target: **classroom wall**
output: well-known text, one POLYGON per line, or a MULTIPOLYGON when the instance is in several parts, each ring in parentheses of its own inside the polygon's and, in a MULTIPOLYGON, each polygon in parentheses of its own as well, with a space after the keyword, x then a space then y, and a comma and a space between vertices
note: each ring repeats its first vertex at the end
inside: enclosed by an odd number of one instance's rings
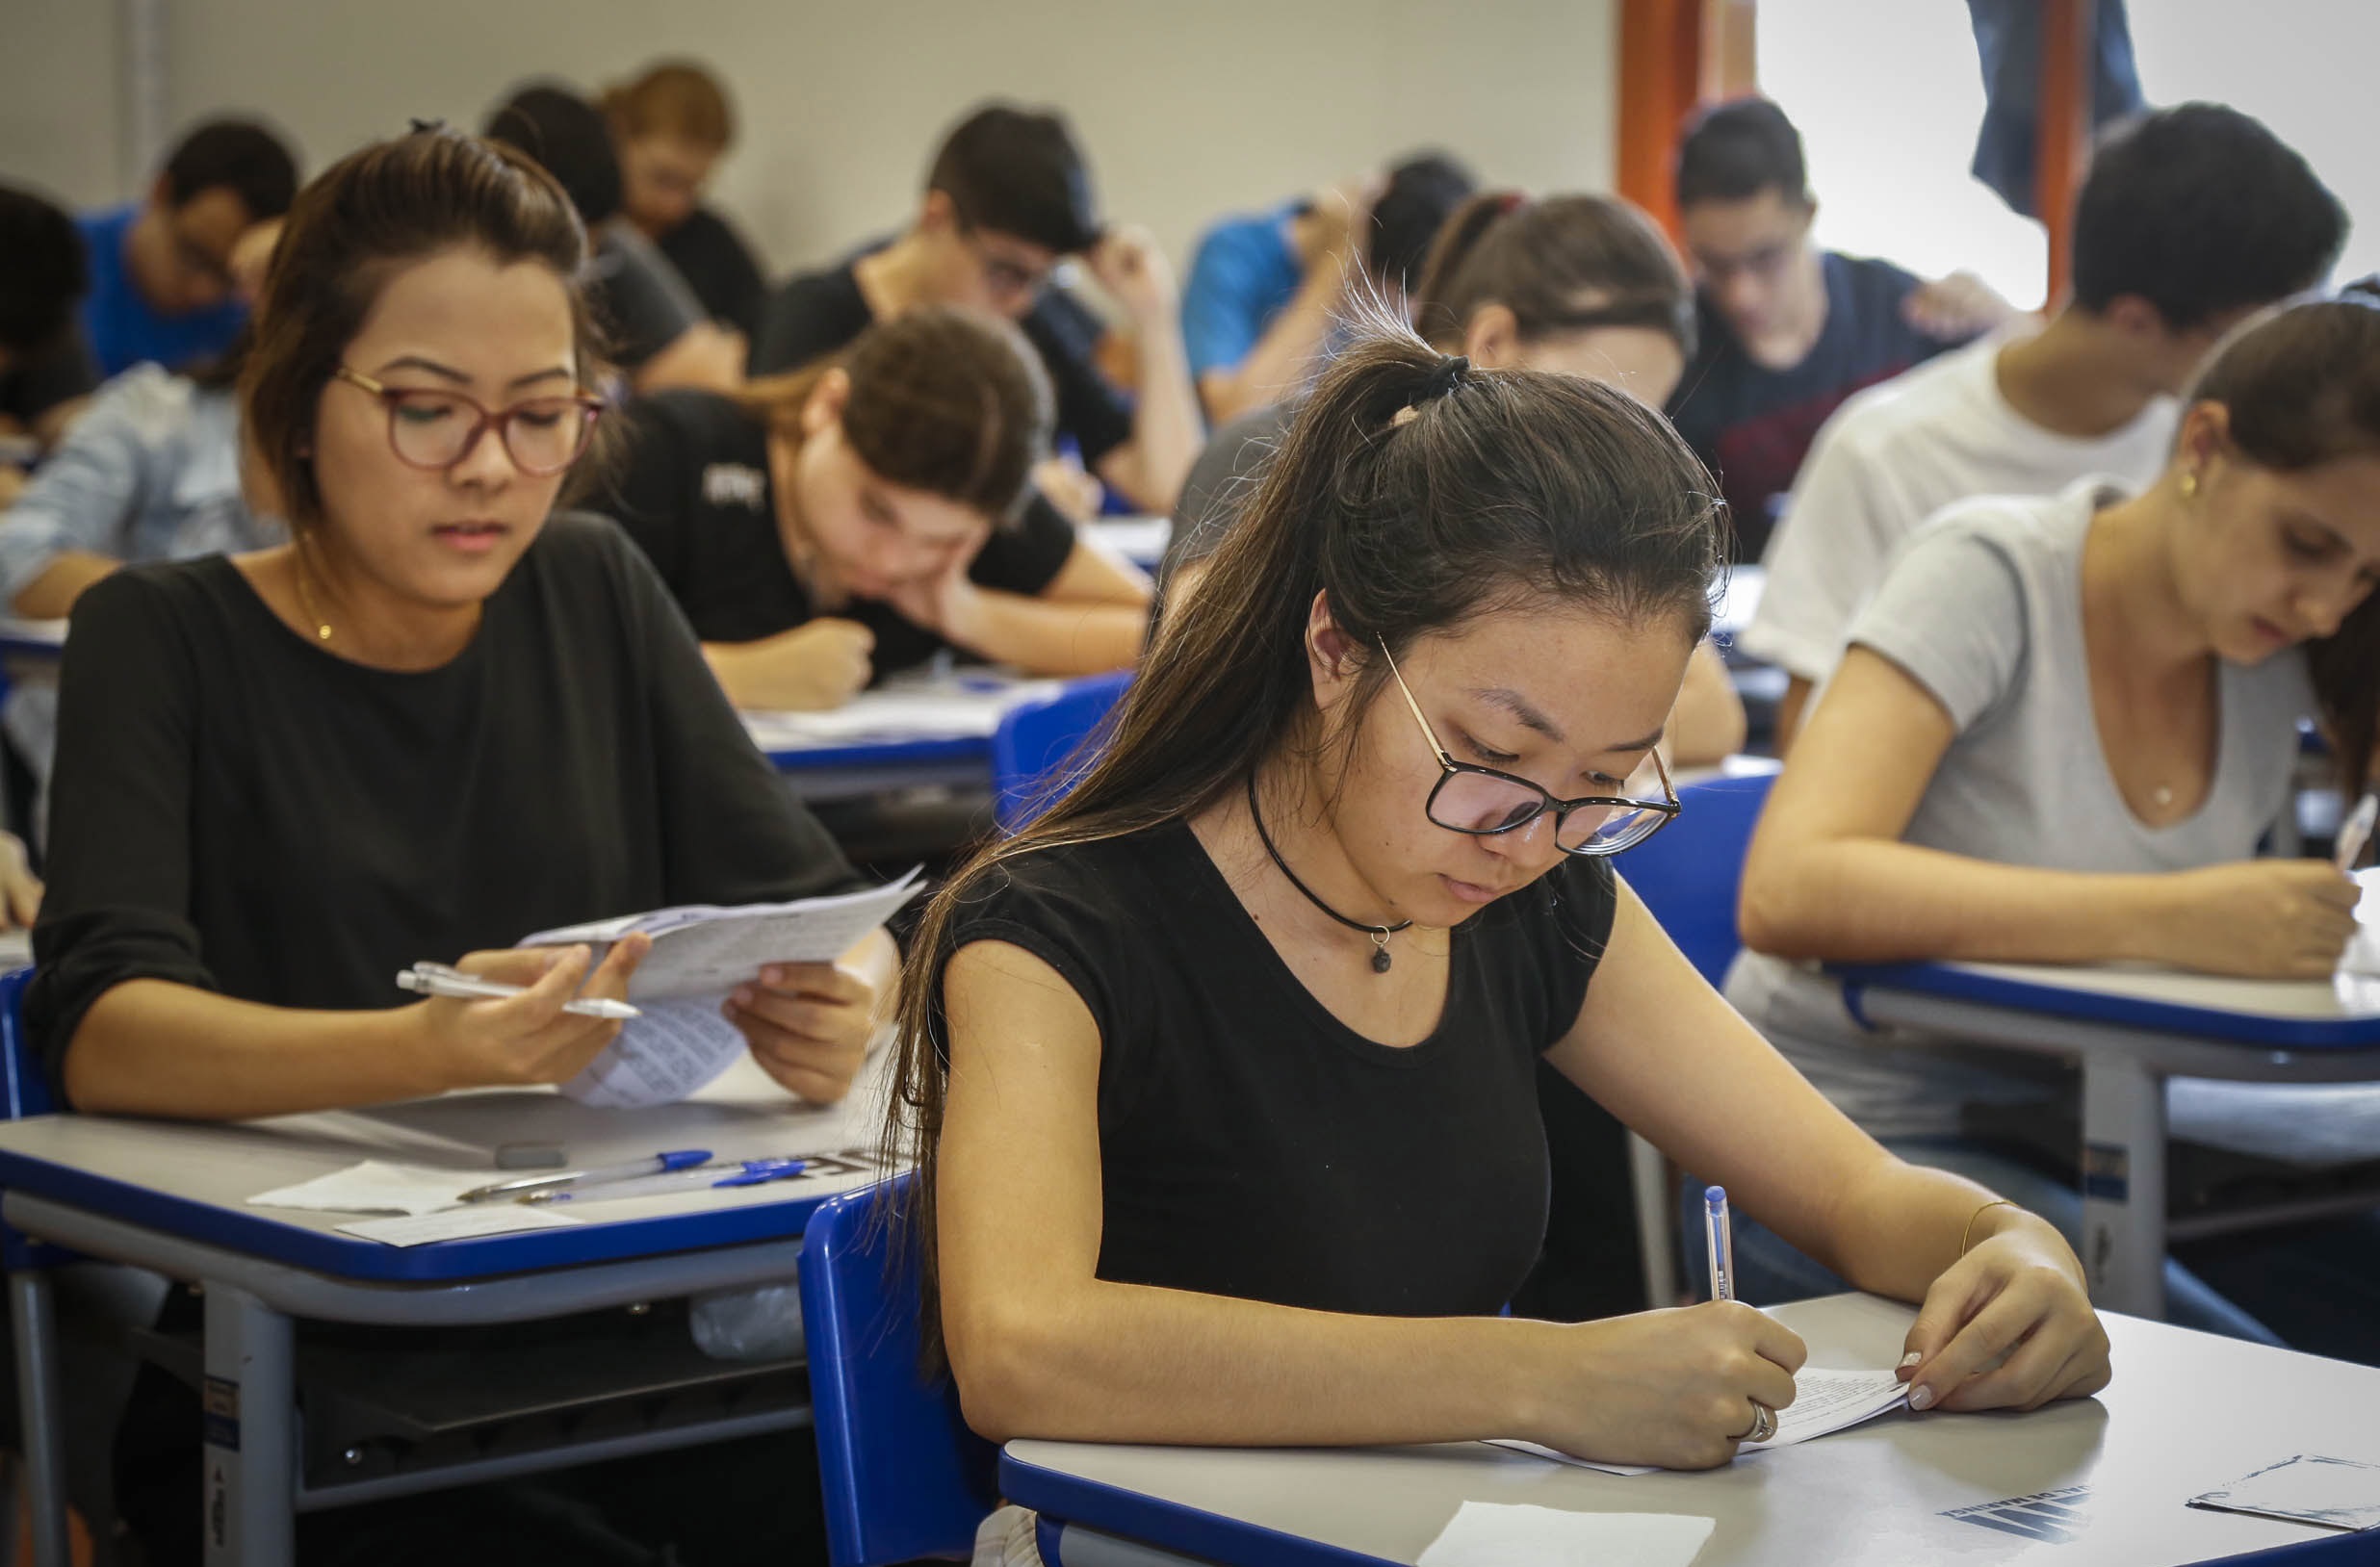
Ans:
MULTIPOLYGON (((168 124, 228 107, 264 106, 297 138, 310 171, 361 141, 427 115, 476 124, 500 92, 523 75, 551 71, 591 88, 669 51, 703 57, 726 77, 744 122, 744 141, 723 170, 719 193, 778 270, 822 258, 903 219, 940 130, 971 101, 995 92, 1068 107, 1091 153, 1109 212, 1146 222, 1179 261, 1208 219, 1354 172, 1416 143, 1447 145, 1492 179, 1539 188, 1607 188, 1614 159, 1616 0, 892 0, 830 6, 777 0, 175 0, 162 7, 168 124)), ((126 0, 10 0, 12 47, 0 50, 0 170, 83 204, 129 195, 118 63, 126 0), (14 13, 30 5, 35 47, 21 48, 14 13)))

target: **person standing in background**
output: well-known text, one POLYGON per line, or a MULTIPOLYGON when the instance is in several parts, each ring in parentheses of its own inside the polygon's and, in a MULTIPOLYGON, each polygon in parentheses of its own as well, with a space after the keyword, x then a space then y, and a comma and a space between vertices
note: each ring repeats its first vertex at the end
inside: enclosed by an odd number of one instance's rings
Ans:
POLYGON ((1203 236, 1193 260, 1181 310, 1192 372, 1207 416, 1217 425, 1291 395, 1310 376, 1351 291, 1370 286, 1395 300, 1412 285, 1445 218, 1477 188, 1471 172, 1444 153, 1420 153, 1404 159, 1380 177, 1297 198, 1263 214, 1223 219, 1203 236))
POLYGON ((2008 319, 2013 308, 1969 272, 1928 283, 1892 263, 1822 249, 1811 237, 1818 202, 1810 193, 1800 135, 1774 102, 1748 97, 1714 107, 1693 123, 1678 152, 1674 188, 1686 246, 1698 277, 1699 347, 1667 409, 1676 427, 1720 479, 1735 522, 1742 561, 1758 560, 1772 527, 1772 509, 1789 490, 1818 429, 1845 399, 2008 319))
POLYGON ((253 120, 220 117, 194 128, 173 149, 143 200, 84 215, 78 219, 91 268, 91 291, 83 302, 83 330, 101 376, 113 376, 145 360, 174 371, 228 351, 247 317, 247 307, 238 293, 235 258, 245 235, 287 213, 298 186, 296 159, 274 133, 253 120))
POLYGON ((987 310, 1017 321, 1042 359, 1055 393, 1057 432, 1073 438, 1084 465, 1109 489, 1149 513, 1169 510, 1203 437, 1176 315, 1177 292, 1170 266, 1146 232, 1101 224, 1083 154, 1061 115, 993 102, 975 110, 950 131, 936 157, 918 215, 907 230, 833 267, 790 278, 768 300, 748 368, 754 377, 793 370, 841 350, 870 324, 929 304, 987 310), (1087 356, 1088 335, 1055 317, 1047 286, 1062 259, 1079 255, 1093 277, 1128 314, 1137 342, 1138 379, 1128 401, 1113 389, 1087 356))
POLYGON ((737 229, 701 199, 718 162, 734 144, 737 124, 723 88, 710 71, 689 61, 664 61, 651 65, 634 80, 607 89, 598 100, 611 126, 622 176, 622 217, 658 246, 714 321, 753 338, 767 287, 758 260, 737 229))

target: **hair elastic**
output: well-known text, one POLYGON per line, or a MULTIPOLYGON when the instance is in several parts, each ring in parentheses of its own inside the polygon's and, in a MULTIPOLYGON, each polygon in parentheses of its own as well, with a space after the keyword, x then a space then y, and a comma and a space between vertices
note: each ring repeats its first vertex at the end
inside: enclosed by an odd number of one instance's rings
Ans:
POLYGON ((1418 392, 1414 399, 1416 404, 1433 400, 1450 395, 1460 388, 1472 367, 1466 356, 1455 355, 1444 358, 1418 392))

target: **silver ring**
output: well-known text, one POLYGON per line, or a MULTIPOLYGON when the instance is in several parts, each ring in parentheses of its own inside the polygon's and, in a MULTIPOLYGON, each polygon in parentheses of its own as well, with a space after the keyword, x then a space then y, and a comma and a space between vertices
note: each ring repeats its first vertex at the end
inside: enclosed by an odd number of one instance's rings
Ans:
POLYGON ((1752 1425, 1747 1431, 1730 1439, 1738 1442, 1760 1443, 1767 1442, 1776 1434, 1778 1426, 1774 1411, 1756 1400, 1750 1400, 1753 1413, 1752 1425))

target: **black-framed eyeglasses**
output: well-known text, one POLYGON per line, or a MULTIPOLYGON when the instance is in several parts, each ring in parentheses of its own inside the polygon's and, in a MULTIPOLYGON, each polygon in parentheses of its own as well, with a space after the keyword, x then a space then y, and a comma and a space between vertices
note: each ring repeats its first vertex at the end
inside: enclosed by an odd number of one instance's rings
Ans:
POLYGON ((489 427, 495 427, 513 464, 525 475, 547 477, 566 470, 585 451, 595 422, 606 405, 604 399, 584 391, 530 398, 499 410, 490 410, 464 394, 437 389, 394 388, 341 364, 332 374, 380 399, 387 409, 390 445, 398 457, 411 467, 442 473, 466 459, 489 427))
POLYGON ((985 243, 976 227, 962 221, 957 232, 973 256, 986 284, 995 295, 1004 297, 1038 298, 1051 281, 1055 269, 1034 267, 1000 254, 985 243))
POLYGON ((1391 674, 1443 771, 1424 806, 1430 821, 1443 829, 1471 835, 1494 835, 1521 829, 1550 810, 1555 816, 1554 843, 1565 854, 1608 857, 1643 842, 1678 815, 1681 806, 1657 749, 1647 753, 1645 760, 1622 785, 1622 789, 1660 787, 1661 800, 1626 795, 1557 799, 1531 781, 1491 768, 1455 761, 1444 748, 1383 642, 1382 651, 1391 674))

